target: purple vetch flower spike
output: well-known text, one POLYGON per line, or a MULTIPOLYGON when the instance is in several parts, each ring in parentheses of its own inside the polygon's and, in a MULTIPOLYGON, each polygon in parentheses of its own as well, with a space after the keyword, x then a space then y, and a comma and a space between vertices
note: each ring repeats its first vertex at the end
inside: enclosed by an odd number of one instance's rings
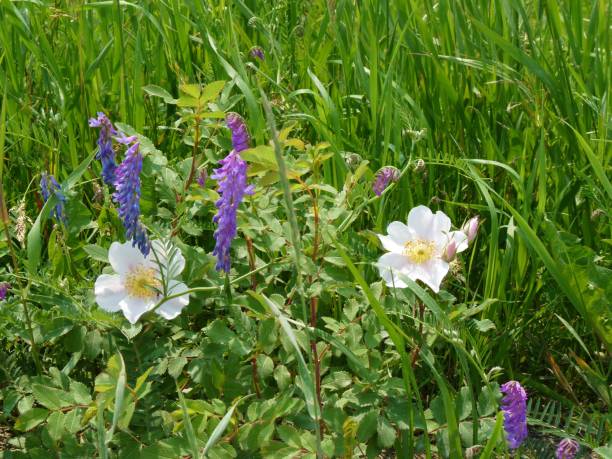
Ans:
POLYGON ((264 51, 260 46, 255 46, 251 48, 250 53, 251 57, 256 58, 262 61, 266 60, 265 59, 265 56, 264 51))
POLYGON ((372 186, 374 192, 377 196, 381 196, 383 192, 391 182, 395 182, 399 179, 400 171, 394 167, 390 166, 385 166, 379 170, 376 174, 375 179, 372 186))
POLYGON ((140 175, 142 168, 143 157, 139 150, 140 145, 135 136, 129 137, 122 135, 116 140, 123 144, 130 145, 126 153, 125 158, 115 171, 116 179, 114 184, 116 189, 113 195, 113 199, 119 206, 118 212, 124 226, 126 233, 126 238, 132 241, 132 246, 140 248, 139 249, 146 257, 150 250, 150 245, 146 230, 140 221, 140 208, 141 186, 140 175))
POLYGON ((220 198, 215 205, 219 209, 212 221, 218 225, 214 235, 216 243, 213 253, 217 258, 216 270, 230 271, 230 251, 231 243, 237 232, 237 210, 244 196, 253 193, 253 187, 247 185, 247 163, 240 157, 240 152, 249 148, 249 137, 245 122, 239 114, 231 112, 226 115, 226 123, 232 134, 233 149, 224 159, 220 161, 221 167, 215 170, 211 177, 217 181, 220 198))
POLYGON ((556 451, 556 456, 555 454, 556 459, 574 459, 579 449, 579 444, 575 440, 568 438, 564 438, 566 439, 561 440, 556 451))
POLYGON ((232 144, 234 151, 238 153, 249 148, 250 139, 245 122, 241 116, 235 112, 231 112, 226 114, 226 123, 232 134, 232 144))
POLYGON ((527 396, 526 392, 519 382, 515 381, 509 381, 501 386, 501 390, 505 395, 502 400, 502 409, 504 416, 504 428, 506 432, 509 448, 514 449, 518 448, 528 435, 526 413, 526 406, 527 396))
POLYGON ((0 282, 0 301, 1 301, 5 299, 7 295, 9 290, 11 289, 11 285, 10 284, 6 282, 2 282, 1 284, 0 282))
POLYGON ((99 138, 97 142, 99 149, 96 158, 100 160, 102 165, 102 177, 105 184, 113 185, 115 180, 115 173, 117 166, 115 159, 115 154, 112 143, 112 136, 117 135, 117 132, 108 117, 102 112, 97 112, 97 118, 91 118, 89 121, 89 126, 100 128, 99 138))
POLYGON ((56 220, 65 224, 67 220, 65 214, 65 207, 66 199, 63 193, 60 185, 52 174, 48 174, 43 171, 40 183, 42 197, 46 203, 53 194, 57 198, 58 202, 52 211, 51 214, 56 220))
POLYGON ((213 253, 217 258, 216 270, 230 271, 230 245, 237 232, 237 210, 244 196, 253 193, 253 187, 247 185, 247 164, 240 156, 236 150, 229 153, 227 157, 220 161, 221 167, 215 170, 211 178, 218 181, 218 191, 221 196, 215 206, 219 209, 213 220, 217 225, 217 229, 214 234, 216 244, 213 253))

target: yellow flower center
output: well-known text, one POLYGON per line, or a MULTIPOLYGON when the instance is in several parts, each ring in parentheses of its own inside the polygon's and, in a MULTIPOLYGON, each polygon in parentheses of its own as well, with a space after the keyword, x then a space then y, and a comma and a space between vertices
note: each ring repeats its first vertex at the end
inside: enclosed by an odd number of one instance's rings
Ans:
POLYGON ((410 241, 404 244, 403 254, 409 258, 413 263, 420 264, 430 260, 435 256, 436 252, 434 243, 431 241, 419 240, 410 241))
POLYGON ((157 272, 152 268, 141 265, 136 265, 127 275, 125 281, 125 288, 129 295, 141 299, 150 299, 156 297, 158 293, 156 290, 161 288, 161 283, 156 276, 157 272))

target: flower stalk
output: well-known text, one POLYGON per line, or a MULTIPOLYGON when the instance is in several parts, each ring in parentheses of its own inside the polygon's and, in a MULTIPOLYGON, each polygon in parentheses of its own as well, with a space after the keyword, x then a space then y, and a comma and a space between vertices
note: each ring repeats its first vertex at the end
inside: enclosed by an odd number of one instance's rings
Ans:
MULTIPOLYGON (((276 125, 270 104, 264 92, 260 89, 264 109, 274 149, 275 157, 277 163, 281 186, 283 191, 284 202, 291 230, 291 239, 293 247, 293 253, 295 268, 295 273, 297 294, 299 294, 304 324, 309 321, 309 317, 306 306, 304 295, 303 281, 301 273, 301 253, 302 249, 301 244, 300 233, 294 206, 288 177, 286 164, 284 159, 276 125)), ((321 410, 319 404, 315 402, 314 407, 315 411, 314 416, 315 430, 317 450, 317 459, 323 459, 323 454, 321 444, 321 410)))

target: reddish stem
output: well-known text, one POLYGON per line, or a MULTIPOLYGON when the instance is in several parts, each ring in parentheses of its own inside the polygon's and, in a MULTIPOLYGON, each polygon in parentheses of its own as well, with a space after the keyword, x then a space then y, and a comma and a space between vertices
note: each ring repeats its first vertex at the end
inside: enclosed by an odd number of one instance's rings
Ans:
POLYGON ((256 356, 253 356, 251 360, 253 382, 256 394, 258 398, 261 398, 261 395, 258 380, 257 365, 257 361, 256 356))

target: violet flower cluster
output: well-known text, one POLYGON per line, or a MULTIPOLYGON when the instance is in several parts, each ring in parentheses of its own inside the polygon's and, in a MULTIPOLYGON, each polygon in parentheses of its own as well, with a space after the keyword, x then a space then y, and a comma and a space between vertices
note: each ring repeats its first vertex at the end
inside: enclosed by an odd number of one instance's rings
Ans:
POLYGON ((63 193, 60 185, 52 174, 48 174, 43 171, 40 183, 41 193, 45 204, 53 194, 57 199, 57 203, 51 213, 52 216, 55 220, 66 224, 65 205, 66 199, 63 193))
POLYGON ((10 284, 6 282, 1 282, 0 285, 0 301, 4 300, 6 297, 7 296, 8 292, 11 288, 10 284))
POLYGON ((568 438, 564 438, 566 439, 561 440, 556 451, 555 455, 556 459, 574 459, 579 449, 579 444, 575 440, 568 438))
POLYGON ((250 53, 251 57, 256 58, 262 61, 264 61, 265 57, 264 51, 261 47, 257 46, 255 46, 251 48, 250 53))
POLYGON ((515 381, 509 381, 501 386, 501 390, 505 395, 502 400, 502 409, 504 416, 504 428, 506 432, 510 450, 518 448, 528 435, 526 413, 526 406, 527 396, 526 392, 519 382, 515 381))
POLYGON ((230 251, 231 243, 237 233, 237 210, 245 195, 252 194, 253 188, 247 185, 247 163, 240 157, 240 152, 249 148, 249 137, 244 120, 238 114, 230 113, 226 116, 226 123, 232 134, 233 149, 224 159, 220 161, 221 167, 215 170, 211 177, 217 181, 220 198, 215 204, 219 211, 212 220, 218 225, 214 235, 216 243, 213 253, 217 258, 216 270, 230 271, 230 251))
POLYGON ((119 205, 118 213, 123 223, 126 233, 126 238, 132 240, 132 246, 140 248, 139 249, 146 257, 150 250, 150 245, 145 228, 140 221, 140 208, 141 186, 140 175, 142 168, 143 157, 139 150, 140 144, 135 136, 128 137, 123 134, 115 140, 121 143, 129 146, 123 161, 116 169, 115 174, 115 191, 113 195, 113 200, 119 205))
POLYGON ((399 170, 394 167, 386 166, 379 170, 376 174, 375 179, 372 186, 374 193, 378 196, 380 196, 390 183, 399 180, 399 170))
POLYGON ((102 112, 98 112, 97 118, 91 118, 89 121, 89 126, 100 128, 99 138, 97 142, 99 149, 96 158, 100 160, 102 165, 102 177, 105 184, 114 185, 115 179, 115 173, 117 166, 115 159, 115 153, 113 149, 112 136, 118 133, 107 116, 102 112))
POLYGON ((241 116, 235 112, 231 112, 226 115, 226 123, 231 132, 233 150, 238 153, 249 148, 250 139, 245 122, 241 116))

